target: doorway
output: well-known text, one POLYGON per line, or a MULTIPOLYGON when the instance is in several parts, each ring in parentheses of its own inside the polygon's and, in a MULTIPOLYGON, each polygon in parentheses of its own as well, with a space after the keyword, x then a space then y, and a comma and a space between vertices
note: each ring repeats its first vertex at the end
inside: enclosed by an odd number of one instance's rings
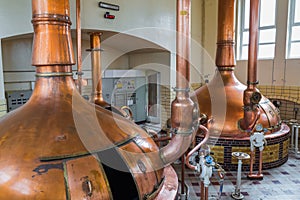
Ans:
POLYGON ((153 123, 160 123, 160 81, 160 73, 158 72, 156 72, 148 76, 148 116, 147 121, 153 123))

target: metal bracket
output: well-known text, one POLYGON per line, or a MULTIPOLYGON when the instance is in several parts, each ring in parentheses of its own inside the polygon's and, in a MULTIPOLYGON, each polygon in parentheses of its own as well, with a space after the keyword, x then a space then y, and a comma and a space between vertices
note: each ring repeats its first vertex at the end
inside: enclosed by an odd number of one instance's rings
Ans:
POLYGON ((48 72, 44 73, 36 73, 36 77, 53 77, 68 76, 73 76, 73 73, 71 72, 48 72))
POLYGON ((95 48, 93 49, 86 49, 86 51, 91 51, 89 52, 96 51, 104 51, 104 49, 100 48, 95 48))
POLYGON ((177 132, 176 130, 175 134, 186 136, 189 136, 195 131, 192 129, 185 131, 179 131, 177 128, 177 132))
POLYGON ((253 82, 247 81, 247 84, 250 85, 258 85, 259 83, 259 81, 253 82))
POLYGON ((176 92, 190 92, 190 88, 181 88, 173 87, 173 90, 176 92))

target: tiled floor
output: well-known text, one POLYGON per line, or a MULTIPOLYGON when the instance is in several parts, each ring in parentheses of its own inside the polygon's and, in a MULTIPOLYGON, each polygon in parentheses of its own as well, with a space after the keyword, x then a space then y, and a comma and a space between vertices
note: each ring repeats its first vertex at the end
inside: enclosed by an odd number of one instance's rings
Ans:
MULTIPOLYGON (((285 164, 277 168, 263 170, 264 175, 264 179, 260 181, 247 179, 247 172, 242 172, 241 191, 245 198, 245 200, 300 200, 300 158, 296 158, 294 155, 290 154, 289 159, 285 164)), ((189 187, 189 200, 196 200, 200 199, 200 183, 199 174, 196 173, 186 168, 185 177, 186 181, 185 182, 189 187)), ((237 171, 228 171, 225 176, 223 190, 221 197, 222 200, 227 200, 232 199, 231 194, 235 188, 237 171)), ((219 188, 220 188, 219 181, 215 173, 211 179, 211 183, 209 187, 209 199, 217 199, 219 188)), ((178 173, 178 176, 180 180, 180 172, 181 164, 172 164, 178 173)))

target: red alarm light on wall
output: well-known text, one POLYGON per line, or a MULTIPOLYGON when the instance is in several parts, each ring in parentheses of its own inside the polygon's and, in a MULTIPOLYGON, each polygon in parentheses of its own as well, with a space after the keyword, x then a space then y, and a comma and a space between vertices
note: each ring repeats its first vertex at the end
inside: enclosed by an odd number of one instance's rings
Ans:
POLYGON ((108 12, 107 11, 104 15, 104 18, 109 19, 115 19, 115 15, 112 15, 108 12))

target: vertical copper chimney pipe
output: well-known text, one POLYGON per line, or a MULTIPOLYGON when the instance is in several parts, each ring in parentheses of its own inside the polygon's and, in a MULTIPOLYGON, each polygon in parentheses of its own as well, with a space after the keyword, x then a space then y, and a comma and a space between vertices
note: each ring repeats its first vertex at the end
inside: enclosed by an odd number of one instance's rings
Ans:
POLYGON ((259 19, 258 15, 259 9, 259 0, 250 0, 250 19, 249 36, 249 40, 248 65, 247 86, 250 89, 255 89, 256 85, 258 84, 257 77, 257 62, 258 42, 258 35, 259 19))
POLYGON ((171 118, 172 128, 177 128, 184 132, 191 131, 192 125, 192 118, 186 117, 191 115, 194 108, 194 104, 191 100, 189 96, 189 90, 190 68, 190 62, 189 64, 190 52, 190 0, 177 0, 177 44, 176 51, 177 49, 176 64, 177 62, 176 71, 177 71, 176 78, 176 86, 175 90, 176 94, 175 100, 172 102, 171 109, 172 107, 171 118))
POLYGON ((82 49, 81 42, 81 9, 80 0, 76 0, 76 30, 77 48, 77 66, 78 84, 78 90, 81 95, 82 91, 82 74, 83 76, 82 69, 82 58, 81 53, 82 49))
POLYGON ((233 67, 236 65, 235 56, 235 52, 234 48, 235 44, 234 39, 234 0, 219 0, 218 7, 218 30, 217 45, 216 60, 216 64, 219 69, 222 69, 222 67, 233 67))
POLYGON ((108 110, 110 110, 130 120, 133 120, 133 116, 132 112, 129 107, 125 106, 121 107, 123 108, 118 108, 113 106, 104 100, 103 96, 102 87, 102 78, 101 57, 101 37, 102 33, 100 32, 94 32, 90 33, 90 49, 87 51, 91 51, 92 77, 92 93, 91 102, 104 108, 108 110))
MULTIPOLYGON (((191 4, 190 0, 178 0, 177 3, 177 21, 176 25, 177 37, 177 51, 176 62, 177 64, 176 68, 177 72, 176 81, 176 87, 180 89, 184 89, 189 88, 190 72, 190 65, 189 61, 190 57, 190 31, 191 27, 190 26, 191 8, 191 4)), ((181 93, 176 94, 179 96, 181 93)))
POLYGON ((189 64, 188 60, 189 56, 190 42, 187 40, 190 40, 190 9, 191 7, 190 0, 177 0, 177 30, 178 28, 177 37, 177 70, 176 87, 175 89, 176 93, 176 97, 171 106, 171 124, 172 128, 176 133, 168 145, 160 149, 159 154, 162 164, 166 165, 166 164, 174 162, 177 159, 188 149, 196 133, 195 129, 195 125, 198 120, 198 110, 196 106, 189 96, 189 64))
MULTIPOLYGON (((66 65, 74 65, 75 61, 73 51, 70 28, 71 23, 69 15, 69 1, 65 0, 64 2, 64 6, 56 6, 52 4, 57 4, 60 2, 52 1, 35 1, 33 0, 32 4, 33 16, 32 23, 33 21, 35 36, 33 45, 32 60, 32 65, 37 66, 37 72, 42 71, 48 72, 59 71, 66 71, 64 70, 53 67, 45 69, 39 69, 39 67, 53 65, 65 66, 66 65), (52 15, 47 13, 56 13, 57 23, 50 26, 47 22, 52 20, 52 15), (55 49, 55 52, 50 50, 55 49)), ((70 67, 68 66, 67 72, 72 72, 70 67)))
MULTIPOLYGON (((190 62, 189 64, 190 56, 190 33, 191 25, 190 27, 191 13, 191 0, 177 0, 177 18, 176 29, 177 33, 176 44, 177 44, 176 49, 177 53, 176 58, 176 87, 175 89, 176 93, 176 97, 172 104, 171 116, 172 128, 176 128, 179 133, 188 134, 192 135, 192 124, 194 104, 191 100, 189 96, 190 67, 190 62)), ((185 159, 183 155, 181 159, 182 163, 181 176, 181 191, 182 199, 185 198, 185 186, 184 175, 185 159)))
POLYGON ((102 33, 100 32, 92 32, 94 33, 90 33, 90 44, 91 50, 90 48, 91 53, 92 63, 92 88, 93 92, 92 93, 92 97, 91 101, 96 104, 101 106, 102 107, 111 107, 108 103, 104 101, 102 91, 102 87, 101 68, 101 37, 102 33))
POLYGON ((258 84, 257 77, 257 63, 258 41, 258 30, 259 20, 258 16, 259 8, 259 0, 250 0, 250 20, 249 41, 248 64, 247 84, 247 88, 244 92, 243 100, 244 106, 244 118, 240 121, 240 125, 242 129, 249 131, 253 129, 260 116, 260 111, 258 107, 258 104, 262 97, 260 93, 257 90, 256 85, 258 84))

